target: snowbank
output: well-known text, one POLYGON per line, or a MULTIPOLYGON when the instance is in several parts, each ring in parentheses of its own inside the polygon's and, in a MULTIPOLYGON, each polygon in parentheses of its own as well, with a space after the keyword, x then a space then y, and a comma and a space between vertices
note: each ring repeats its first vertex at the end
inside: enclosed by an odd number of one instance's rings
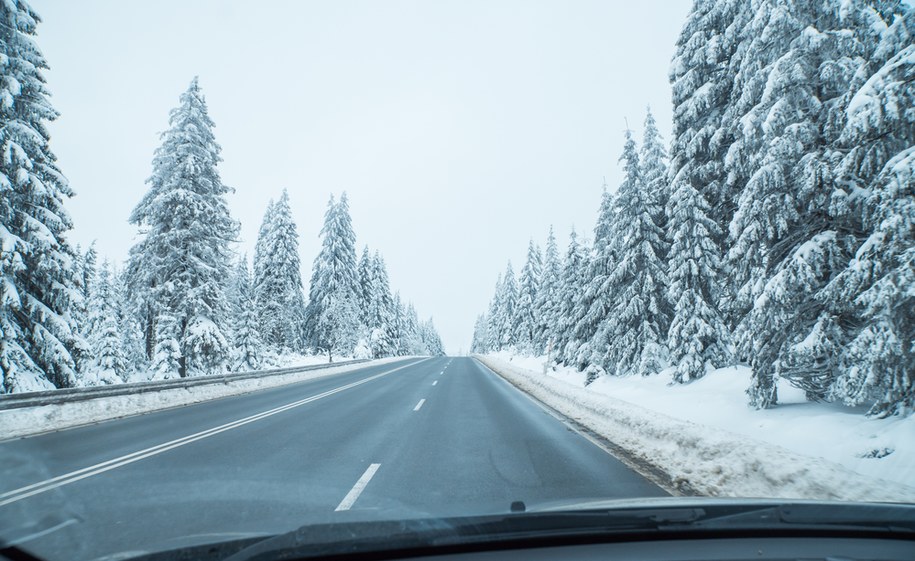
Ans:
MULTIPOLYGON (((911 447, 915 446, 915 426, 911 418, 880 421, 866 419, 860 414, 841 413, 837 407, 821 404, 790 403, 768 412, 748 409, 743 391, 747 387, 749 374, 741 369, 722 369, 690 385, 674 387, 668 386, 669 377, 629 378, 602 378, 587 388, 583 388, 584 374, 565 368, 543 375, 543 358, 518 358, 502 354, 477 357, 519 388, 624 449, 628 453, 667 473, 675 486, 683 484, 704 495, 715 496, 915 502, 911 447), (845 458, 852 450, 864 453, 885 448, 895 451, 884 458, 845 458), (881 462, 895 456, 893 468, 875 469, 865 462, 881 462), (837 458, 848 459, 841 466, 837 458)), ((779 387, 780 397, 796 401, 798 396, 788 389, 779 387)))
POLYGON ((223 384, 210 384, 129 395, 105 397, 76 402, 6 410, 0 412, 0 440, 25 436, 144 413, 216 399, 347 372, 371 365, 378 365, 415 357, 393 357, 369 362, 294 373, 233 381, 223 384))

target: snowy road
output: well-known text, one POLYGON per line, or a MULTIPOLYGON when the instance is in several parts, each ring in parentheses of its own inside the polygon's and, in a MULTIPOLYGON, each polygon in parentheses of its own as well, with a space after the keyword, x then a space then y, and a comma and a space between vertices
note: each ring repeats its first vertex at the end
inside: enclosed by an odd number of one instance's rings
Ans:
POLYGON ((369 366, 347 373, 268 390, 0 444, 0 538, 25 541, 20 545, 39 555, 85 559, 126 551, 160 550, 252 534, 285 532, 304 524, 365 519, 460 515, 507 512, 512 501, 523 500, 530 506, 568 498, 626 498, 667 494, 566 426, 471 358, 430 358, 369 366))

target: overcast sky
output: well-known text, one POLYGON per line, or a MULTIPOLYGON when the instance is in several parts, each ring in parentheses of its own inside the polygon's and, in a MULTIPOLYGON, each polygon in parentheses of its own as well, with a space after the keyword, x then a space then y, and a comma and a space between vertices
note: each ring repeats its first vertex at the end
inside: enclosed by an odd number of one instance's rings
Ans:
POLYGON ((413 302, 422 317, 432 316, 450 353, 468 349, 475 317, 487 307, 497 276, 510 258, 519 273, 530 237, 542 244, 552 223, 563 247, 573 226, 590 238, 604 178, 613 190, 622 178, 618 162, 626 120, 640 136, 645 107, 650 104, 667 141, 670 133, 670 91, 667 74, 677 35, 689 9, 690 0, 622 1, 325 1, 320 2, 32 0, 42 19, 37 40, 52 68, 47 74, 53 104, 62 117, 51 125, 52 148, 77 195, 68 204, 75 226, 71 239, 84 245, 96 239, 100 254, 122 264, 137 232, 126 219, 145 191, 158 134, 166 128, 168 112, 197 74, 223 149, 222 180, 236 190, 228 202, 241 227, 240 251, 251 254, 266 204, 286 187, 298 226, 305 283, 319 247, 318 235, 329 195, 347 190, 360 251, 364 243, 384 254, 394 289, 413 302))

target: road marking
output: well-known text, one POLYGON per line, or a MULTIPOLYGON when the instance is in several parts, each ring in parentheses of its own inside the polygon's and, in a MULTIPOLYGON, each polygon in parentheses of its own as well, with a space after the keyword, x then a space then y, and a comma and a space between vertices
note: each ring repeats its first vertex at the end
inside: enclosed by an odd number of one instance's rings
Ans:
POLYGON ((432 386, 433 386, 437 385, 438 381, 436 379, 434 382, 433 380, 432 386))
POLYGON ((324 398, 369 382, 407 367, 418 364, 418 361, 407 364, 331 390, 231 422, 135 452, 59 476, 0 494, 0 507, 19 501, 86 478, 106 472, 167 451, 271 416, 324 398))
POLYGON ((424 398, 420 400, 414 408, 413 411, 420 411, 418 410, 422 407, 426 400, 424 398))
POLYGON ((335 509, 335 511, 342 511, 350 509, 361 494, 367 485, 379 468, 381 464, 379 463, 372 463, 367 469, 349 492, 335 509))

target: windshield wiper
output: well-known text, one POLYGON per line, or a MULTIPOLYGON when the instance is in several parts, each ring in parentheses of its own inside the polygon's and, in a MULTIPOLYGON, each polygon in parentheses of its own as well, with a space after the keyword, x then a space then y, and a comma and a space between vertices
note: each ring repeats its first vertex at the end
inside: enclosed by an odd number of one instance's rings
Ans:
MULTIPOLYGON (((357 558, 361 555, 391 553, 401 556, 570 544, 659 539, 681 539, 719 537, 780 536, 852 536, 915 539, 915 506, 886 504, 740 502, 736 501, 691 501, 684 505, 669 504, 620 508, 609 507, 523 512, 484 516, 348 522, 306 525, 292 532, 232 545, 224 544, 219 557, 214 546, 195 548, 195 557, 233 561, 258 561, 320 557, 357 558)), ((164 553, 142 558, 147 560, 186 559, 190 550, 184 548, 171 557, 164 553)))

